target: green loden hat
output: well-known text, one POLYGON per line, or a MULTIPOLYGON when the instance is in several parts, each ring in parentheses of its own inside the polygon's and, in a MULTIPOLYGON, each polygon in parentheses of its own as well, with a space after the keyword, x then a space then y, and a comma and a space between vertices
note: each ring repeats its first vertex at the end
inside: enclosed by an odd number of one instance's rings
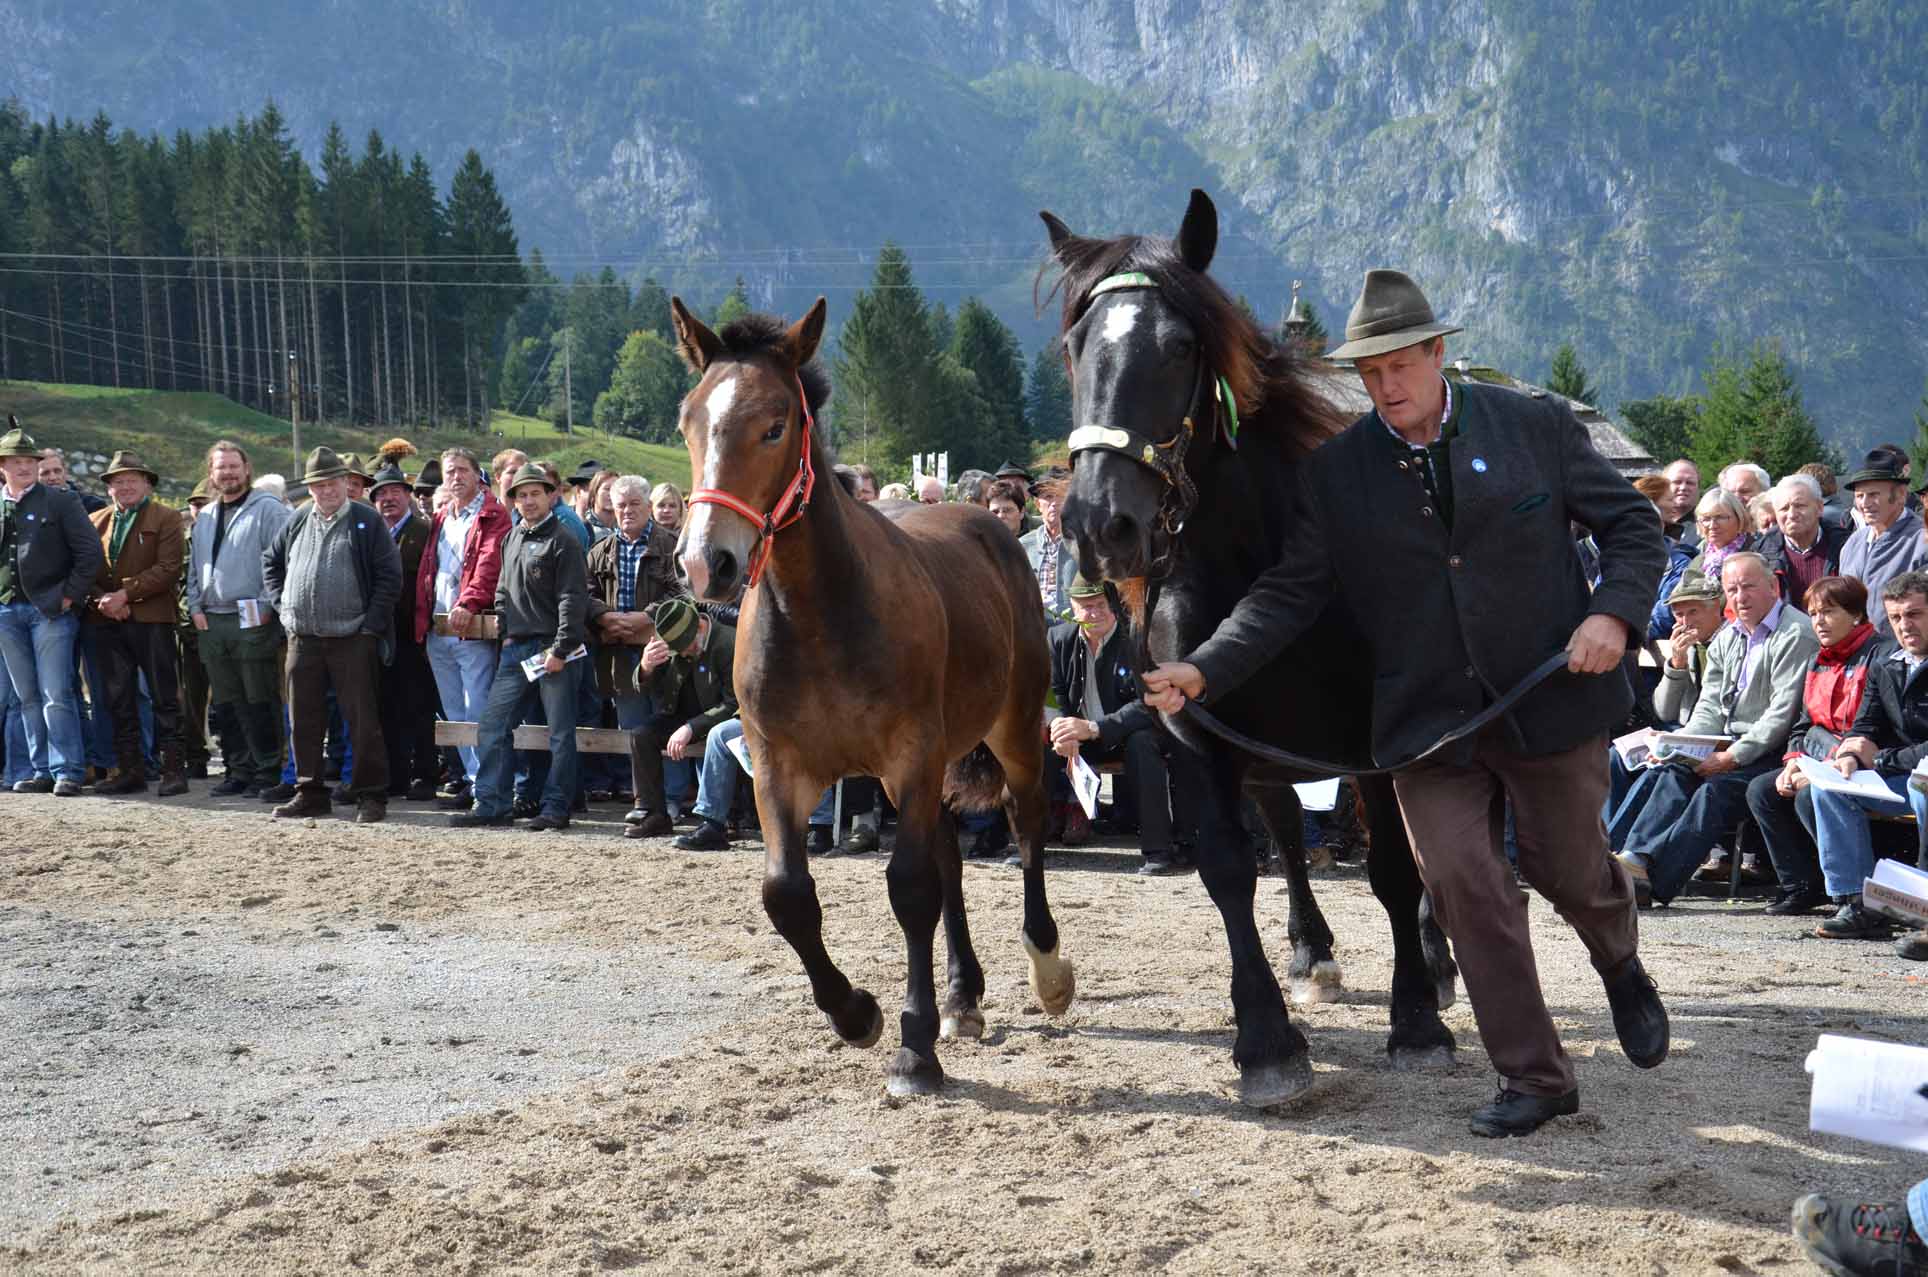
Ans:
POLYGON ((156 471, 142 462, 137 453, 130 450, 120 450, 115 452, 110 465, 100 476, 103 481, 111 478, 117 474, 126 472, 139 473, 148 478, 151 484, 159 485, 160 477, 156 471))
POLYGON ((4 435, 0 435, 0 458, 17 457, 30 457, 39 461, 41 455, 41 450, 33 438, 20 427, 17 417, 10 413, 7 418, 10 428, 4 435))
POLYGON ((411 488, 410 480, 397 463, 391 461, 369 477, 369 494, 371 495, 382 487, 396 483, 406 488, 411 488))
POLYGON ((519 487, 532 482, 540 484, 553 493, 557 486, 543 466, 532 461, 524 464, 516 471, 509 486, 511 497, 519 487))
POLYGON ((1022 480, 1029 484, 1033 478, 1026 469, 1014 462, 1006 461, 994 472, 994 478, 1001 479, 1008 479, 1013 478, 1022 480))
POLYGON ((341 461, 348 475, 361 478, 366 483, 373 480, 367 465, 359 454, 354 452, 349 452, 341 455, 341 461))
POLYGON ((695 632, 699 617, 694 605, 682 597, 672 596, 657 601, 647 609, 658 636, 672 649, 680 649, 695 632))
POLYGON ((1462 331, 1461 327, 1438 322, 1428 301, 1414 281, 1402 272, 1388 269, 1372 269, 1366 273, 1362 289, 1349 314, 1345 334, 1347 340, 1326 357, 1336 360, 1351 360, 1390 352, 1434 338, 1462 331))
POLYGON ((1080 571, 1067 588, 1067 596, 1074 599, 1081 598, 1104 597, 1105 592, 1102 580, 1094 582, 1085 578, 1080 571))
POLYGON ((442 476, 440 458, 431 457, 424 464, 414 480, 414 489, 417 494, 431 494, 442 484, 442 476))
POLYGON ((212 495, 208 489, 207 480, 204 478, 196 483, 189 497, 189 502, 200 501, 212 501, 212 495))
POLYGON ((325 446, 319 446, 312 451, 307 460, 302 482, 306 484, 338 478, 346 477, 349 473, 340 456, 333 450, 325 446))
POLYGON ((1681 602, 1694 602, 1714 604, 1724 604, 1724 596, 1720 586, 1697 570, 1689 569, 1683 573, 1676 587, 1664 602, 1670 607, 1681 602))

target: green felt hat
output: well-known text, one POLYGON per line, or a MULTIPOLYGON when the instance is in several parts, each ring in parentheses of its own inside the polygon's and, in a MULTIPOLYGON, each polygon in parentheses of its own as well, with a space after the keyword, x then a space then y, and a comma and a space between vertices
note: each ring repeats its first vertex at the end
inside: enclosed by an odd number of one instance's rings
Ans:
POLYGON ((1714 604, 1724 604, 1724 596, 1719 584, 1711 580, 1702 572, 1690 569, 1684 572, 1676 587, 1664 601, 1669 607, 1682 602, 1696 602, 1714 604))
POLYGON ((1088 580, 1079 572, 1067 588, 1067 597, 1075 599, 1082 598, 1105 597, 1105 592, 1102 580, 1095 582, 1088 580))
POLYGON ((120 450, 115 452, 108 468, 100 476, 103 481, 111 478, 120 473, 139 473, 148 478, 150 483, 158 485, 160 478, 157 472, 142 461, 136 453, 130 450, 120 450))
POLYGON ((307 460, 302 482, 308 484, 347 476, 350 472, 339 455, 330 448, 321 445, 312 451, 307 460))
POLYGON ((0 435, 0 458, 17 457, 30 457, 37 460, 41 457, 41 450, 33 438, 20 427, 17 417, 9 412, 8 421, 10 428, 4 435, 0 435))
POLYGON ((369 479, 369 494, 371 495, 382 487, 397 483, 405 488, 412 488, 409 478, 395 462, 391 462, 376 471, 369 479))
POLYGON ((1438 322, 1430 304, 1415 282, 1401 271, 1376 269, 1367 271, 1360 295, 1347 318, 1346 341, 1327 356, 1335 360, 1350 360, 1382 354, 1437 337, 1461 331, 1461 327, 1438 322))
POLYGON ((557 489, 557 485, 542 465, 532 461, 524 464, 516 471, 509 486, 509 490, 511 497, 519 487, 529 483, 539 483, 553 493, 557 489))

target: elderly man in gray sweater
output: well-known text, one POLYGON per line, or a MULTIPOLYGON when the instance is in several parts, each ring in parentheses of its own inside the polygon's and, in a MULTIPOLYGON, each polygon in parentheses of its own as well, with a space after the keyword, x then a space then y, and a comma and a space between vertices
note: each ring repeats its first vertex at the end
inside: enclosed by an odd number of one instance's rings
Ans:
POLYGON ((1820 647, 1806 614, 1781 600, 1772 568, 1761 555, 1746 550, 1729 555, 1722 566, 1722 590, 1734 618, 1711 642, 1700 695, 1682 732, 1730 740, 1705 759, 1658 763, 1635 788, 1646 793, 1619 857, 1634 878, 1637 898, 1666 904, 1677 894, 1714 845, 1734 828, 1745 811, 1747 784, 1765 771, 1778 768, 1800 703, 1807 671, 1820 647))

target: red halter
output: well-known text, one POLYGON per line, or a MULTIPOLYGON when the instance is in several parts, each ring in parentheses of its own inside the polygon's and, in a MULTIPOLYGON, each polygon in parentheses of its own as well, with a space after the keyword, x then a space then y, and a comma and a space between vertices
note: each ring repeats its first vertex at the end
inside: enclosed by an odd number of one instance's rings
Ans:
POLYGON ((693 491, 687 499, 688 505, 713 504, 721 506, 741 516, 758 528, 759 542, 751 556, 747 579, 747 587, 756 587, 768 559, 775 533, 800 519, 808 505, 814 489, 815 475, 811 460, 813 420, 806 395, 799 375, 796 379, 802 423, 802 445, 798 472, 770 513, 760 513, 738 497, 722 489, 706 488, 693 491))

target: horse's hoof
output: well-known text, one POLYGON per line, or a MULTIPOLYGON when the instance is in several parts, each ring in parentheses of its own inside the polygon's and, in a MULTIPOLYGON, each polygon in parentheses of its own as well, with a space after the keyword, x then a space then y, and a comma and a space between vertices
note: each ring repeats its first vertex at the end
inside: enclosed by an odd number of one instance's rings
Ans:
POLYGON ((1403 1072, 1450 1072, 1456 1067, 1457 1061, 1455 1049, 1447 1045, 1396 1047, 1389 1048, 1388 1055, 1392 1070, 1403 1072))
POLYGON ((1247 1107, 1265 1109, 1287 1104, 1305 1094, 1313 1085, 1313 1074, 1308 1055, 1299 1055, 1277 1064, 1251 1066, 1242 1069, 1240 1077, 1240 1102, 1247 1107))
POLYGON ((943 1071, 934 1057, 924 1057, 905 1046, 896 1053, 886 1071, 887 1093, 896 1098, 931 1095, 940 1091, 944 1081, 943 1071))
POLYGON ((986 1031, 985 1017, 979 1009, 973 1007, 958 1011, 945 1013, 940 1020, 939 1037, 944 1040, 981 1039, 986 1031))
POLYGON ((1295 1006, 1302 1006, 1339 1001, 1343 990, 1343 971, 1336 961, 1323 960, 1316 963, 1307 975, 1290 977, 1289 981, 1290 995, 1295 1006))
POLYGON ((876 998, 865 989, 853 989, 842 1015, 831 1017, 834 1029, 845 1042, 855 1047, 867 1049, 875 1045, 880 1039, 884 1025, 882 1013, 876 998))
POLYGON ((1030 986, 1045 1013, 1055 1016, 1065 1014, 1074 999, 1076 986, 1075 970, 1069 961, 1058 956, 1058 948, 1044 953, 1026 935, 1022 941, 1030 960, 1030 986))

